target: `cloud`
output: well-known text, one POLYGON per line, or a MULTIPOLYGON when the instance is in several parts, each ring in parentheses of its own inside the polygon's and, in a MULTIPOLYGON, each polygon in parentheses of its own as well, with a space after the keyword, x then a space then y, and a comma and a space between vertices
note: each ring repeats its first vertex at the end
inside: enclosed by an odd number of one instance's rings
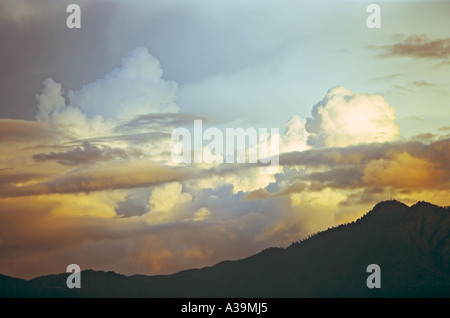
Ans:
POLYGON ((151 194, 149 204, 150 208, 149 212, 145 216, 145 218, 150 224, 167 223, 171 221, 177 221, 182 220, 182 213, 179 209, 185 204, 192 201, 192 195, 183 191, 182 186, 179 182, 172 182, 174 183, 169 183, 154 189, 151 194))
POLYGON ((269 197, 269 194, 267 190, 261 188, 250 192, 247 196, 248 201, 249 200, 252 200, 265 199, 269 197))
POLYGON ((430 143, 434 141, 435 141, 438 136, 434 134, 430 133, 423 133, 425 134, 421 134, 413 136, 412 139, 415 140, 419 141, 423 143, 430 143))
POLYGON ((336 167, 329 170, 328 171, 312 172, 305 178, 317 184, 323 185, 324 187, 339 188, 354 188, 362 186, 361 179, 364 173, 361 171, 361 167, 355 166, 344 166, 342 167, 336 167))
POLYGON ((307 173, 288 179, 292 181, 299 180, 312 183, 307 190, 313 186, 317 186, 346 189, 362 189, 366 187, 390 187, 401 190, 408 189, 446 189, 450 187, 450 165, 450 139, 444 139, 427 144, 417 141, 377 144, 364 144, 343 148, 321 149, 312 149, 304 152, 281 154, 279 163, 284 166, 304 166, 307 173))
POLYGON ((139 272, 151 274, 166 274, 175 272, 181 269, 209 266, 224 260, 224 254, 230 260, 242 258, 261 250, 265 243, 254 241, 247 236, 246 230, 250 229, 246 222, 240 227, 231 222, 192 222, 188 224, 170 224, 163 227, 154 227, 146 234, 135 238, 132 245, 127 249, 128 259, 132 265, 138 266, 139 272))
POLYGON ((149 211, 149 198, 152 190, 151 186, 146 188, 130 189, 127 194, 124 200, 118 202, 116 209, 117 216, 125 217, 130 217, 143 215, 149 211))
POLYGON ((417 58, 424 58, 445 59, 450 57, 450 38, 446 38, 434 40, 430 40, 426 35, 411 35, 405 39, 401 42, 391 45, 382 47, 385 49, 387 56, 405 56, 417 58))
POLYGON ((179 109, 175 102, 177 86, 174 82, 165 81, 162 77, 162 72, 159 62, 142 47, 137 47, 129 53, 127 57, 123 59, 121 67, 117 68, 106 74, 103 78, 84 86, 79 91, 68 91, 68 102, 67 102, 61 85, 50 78, 44 81, 44 87, 37 97, 38 105, 38 112, 36 116, 38 121, 58 128, 70 134, 76 138, 90 138, 105 135, 113 135, 118 133, 113 129, 117 126, 123 128, 152 118, 155 123, 158 118, 134 117, 152 113, 176 113, 179 109), (120 121, 129 121, 125 127, 120 121))
POLYGON ((30 182, 34 182, 37 180, 44 180, 49 176, 48 172, 38 171, 19 171, 11 167, 12 168, 6 168, 0 169, 0 189, 5 188, 10 186, 13 184, 26 184, 30 182))
POLYGON ((35 1, 27 0, 18 1, 4 0, 0 5, 0 19, 8 20, 18 27, 23 28, 28 28, 33 20, 38 19, 42 19, 42 17, 48 14, 47 10, 56 11, 50 6, 43 6, 35 1))
POLYGON ((5 197, 26 196, 52 194, 86 193, 98 191, 110 190, 139 188, 179 180, 191 175, 193 172, 186 168, 163 166, 146 161, 138 160, 131 160, 121 163, 111 163, 107 165, 91 167, 81 170, 68 171, 69 172, 49 181, 35 183, 28 185, 19 186, 11 184, 5 186, 0 196, 5 197))
POLYGON ((53 132, 51 128, 44 124, 37 122, 28 121, 20 120, 0 119, 0 142, 25 142, 29 143, 38 142, 49 141, 53 139, 53 132))
POLYGON ((309 135, 305 128, 306 121, 298 115, 294 115, 289 119, 285 125, 285 130, 286 128, 285 134, 281 140, 280 148, 280 152, 301 151, 309 149, 311 147, 307 144, 307 140, 309 135))
POLYGON ((248 202, 243 194, 236 195, 229 191, 217 190, 203 190, 195 199, 186 192, 180 183, 176 182, 153 188, 150 201, 153 207, 148 213, 126 218, 114 217, 114 207, 125 198, 124 191, 114 192, 100 192, 85 194, 41 195, 24 200, 20 198, 0 198, 0 204, 6 208, 0 210, 0 237, 3 241, 0 247, 0 272, 29 278, 43 272, 48 273, 65 270, 58 269, 63 260, 79 264, 84 268, 110 269, 128 274, 144 273, 148 274, 169 273, 188 268, 211 265, 224 259, 235 259, 244 257, 257 252, 268 244, 266 240, 255 241, 253 237, 263 228, 272 221, 272 215, 277 214, 275 202, 248 202), (19 265, 21 261, 35 261, 38 266, 25 268, 19 265), (159 212, 165 219, 149 221, 152 214, 155 218, 159 212), (12 233, 23 233, 20 237, 12 233), (49 262, 45 267, 39 264, 49 262))
POLYGON ((412 145, 409 143, 402 144, 380 143, 378 144, 356 145, 343 148, 333 147, 335 148, 329 148, 311 149, 306 151, 286 153, 280 155, 280 164, 284 166, 300 165, 305 165, 311 167, 315 167, 337 165, 355 165, 366 162, 374 158, 381 158, 388 151, 396 147, 403 149, 408 149, 412 145))
POLYGON ((402 74, 396 73, 385 76, 377 77, 370 80, 371 83, 382 83, 391 82, 397 78, 402 76, 402 74))
POLYGON ((320 230, 331 226, 337 222, 336 217, 340 207, 340 203, 346 201, 346 195, 335 189, 325 188, 318 190, 314 190, 286 193, 276 201, 279 213, 272 216, 273 220, 264 226, 254 239, 263 241, 268 240, 275 240, 282 243, 285 246, 293 241, 296 241, 320 230))
POLYGON ((203 174, 199 175, 195 180, 187 181, 196 188, 208 188, 215 189, 227 184, 232 185, 233 193, 253 191, 257 189, 266 187, 269 184, 274 181, 274 176, 271 174, 261 174, 260 167, 255 164, 223 164, 223 165, 210 169, 205 169, 203 174))
POLYGON ((306 129, 310 134, 308 137, 308 143, 314 147, 343 147, 356 144, 365 143, 384 142, 396 140, 399 135, 399 128, 395 122, 396 115, 393 107, 388 104, 382 96, 375 94, 371 94, 355 93, 343 87, 339 86, 329 90, 323 99, 313 107, 312 114, 313 118, 308 118, 306 124, 306 129))
POLYGON ((450 126, 443 126, 445 127, 441 127, 437 130, 440 132, 446 133, 450 132, 450 126))
MULTIPOLYGON (((431 134, 417 137, 420 142, 395 142, 398 135, 393 108, 380 95, 355 93, 341 87, 331 89, 322 101, 314 106, 312 118, 307 120, 295 115, 287 121, 280 145, 280 170, 273 174, 262 175, 258 164, 169 166, 172 127, 189 126, 196 119, 209 120, 206 116, 179 112, 177 103, 191 111, 206 114, 221 125, 240 117, 238 123, 283 126, 279 116, 303 113, 324 83, 315 81, 308 74, 318 74, 329 66, 305 65, 304 60, 323 60, 322 54, 304 52, 303 28, 294 28, 284 19, 265 28, 249 23, 239 39, 245 46, 224 45, 231 50, 223 51, 224 43, 236 43, 236 36, 229 32, 229 19, 222 9, 233 13, 237 7, 182 9, 164 1, 147 11, 154 17, 168 16, 172 23, 148 17, 140 5, 125 9, 114 1, 103 1, 85 12, 101 12, 106 19, 99 22, 83 15, 83 25, 94 31, 81 44, 75 31, 54 27, 65 23, 64 4, 43 7, 27 0, 16 3, 8 0, 1 3, 0 18, 3 26, 19 25, 4 30, 4 37, 21 45, 5 45, 4 62, 18 57, 23 63, 3 63, 17 78, 8 78, 5 92, 27 87, 37 93, 39 82, 48 77, 37 97, 37 122, 0 120, 0 273, 30 277, 64 271, 68 263, 78 263, 84 268, 113 270, 129 274, 162 274, 248 256, 270 246, 284 246, 309 234, 357 217, 376 201, 388 198, 391 190, 406 200, 430 198, 439 202, 448 202, 450 151, 446 139, 439 142, 431 134), (165 79, 159 61, 142 47, 132 50, 113 71, 111 65, 130 43, 130 31, 144 25, 153 26, 146 35, 169 75, 182 83, 180 97, 175 83, 165 79), (204 38, 196 30, 213 39, 218 33, 205 28, 213 19, 218 31, 227 37, 226 41, 212 41, 208 49, 221 54, 210 54, 202 60, 204 38), (172 25, 169 34, 183 34, 184 41, 169 41, 162 24, 172 25), (132 10, 135 21, 124 29, 117 17, 129 17, 132 10), (52 45, 62 36, 76 47, 52 45), (124 35, 109 39, 111 27, 124 35), (39 42, 38 52, 24 48, 29 46, 39 42), (266 117, 276 109, 278 116, 266 117), (51 56, 65 57, 58 62, 51 56), (85 78, 99 78, 89 83, 85 78), (351 218, 344 211, 354 213, 351 218)), ((403 72, 392 70, 387 73, 370 76, 374 83, 403 84, 405 90, 434 85, 443 81, 419 77, 407 80, 403 72)), ((4 104, 12 115, 23 116, 22 102, 4 104)), ((425 41, 403 52, 396 51, 397 56, 410 56, 425 41)), ((304 24, 290 7, 288 21, 304 24)), ((255 11, 249 6, 241 17, 243 23, 255 11)), ((265 8, 259 18, 272 17, 272 8, 265 8)), ((336 56, 335 63, 345 67, 347 61, 336 56)), ((437 59, 449 58, 444 50, 437 59)), ((328 77, 329 85, 337 82, 328 77)))
POLYGON ((102 117, 98 115, 92 118, 88 118, 79 108, 71 105, 67 105, 64 97, 63 96, 62 85, 57 83, 53 79, 49 78, 44 81, 44 87, 41 91, 41 94, 37 95, 38 106, 37 104, 38 111, 36 117, 39 122, 46 124, 57 129, 61 132, 73 138, 83 138, 106 134, 111 128, 111 124, 106 123, 102 117))
POLYGON ((211 212, 208 208, 204 207, 202 207, 195 212, 193 220, 197 222, 199 221, 203 221, 207 219, 211 213, 211 212))
POLYGON ((166 81, 161 78, 163 73, 159 62, 150 54, 146 48, 138 47, 129 53, 127 57, 123 59, 121 67, 113 70, 107 74, 101 79, 87 85, 78 91, 71 91, 68 93, 70 105, 77 107, 82 111, 89 116, 102 115, 105 119, 114 118, 131 118, 138 115, 150 113, 171 112, 176 112, 180 109, 174 102, 177 89, 177 83, 166 81))
MULTIPOLYGON (((253 191, 234 192, 232 183, 223 181, 213 188, 204 188, 184 170, 171 181, 164 175, 151 175, 146 163, 121 165, 106 162, 100 167, 68 173, 65 182, 77 190, 97 188, 95 192, 66 194, 62 177, 57 191, 24 198, 0 198, 0 240, 0 272, 22 276, 56 272, 63 261, 76 259, 85 268, 116 270, 126 274, 166 274, 189 268, 208 266, 225 259, 237 259, 253 254, 268 246, 285 246, 310 234, 331 226, 357 218, 372 204, 382 199, 387 199, 392 188, 398 198, 411 200, 424 197, 442 202, 447 201, 450 182, 450 139, 429 144, 413 141, 405 143, 362 144, 343 148, 317 149, 281 154, 290 160, 283 159, 285 166, 271 181, 253 191), (40 263, 55 260, 51 265, 26 268, 19 264, 23 261, 40 263), (148 181, 157 180, 153 183, 140 183, 140 179, 148 181), (270 185, 277 183, 278 189, 270 189, 270 185), (295 169, 294 163, 300 165, 304 169, 295 169), (139 207, 139 211, 134 212, 132 204, 139 207), (25 233, 19 237, 12 233, 25 233)), ((237 170, 240 176, 246 176, 247 169, 237 170)), ((11 177, 12 169, 0 170, 11 177)), ((220 179, 220 169, 215 169, 217 175, 220 179)), ((162 172, 160 167, 155 167, 155 171, 162 172)))
POLYGON ((127 153, 122 149, 112 149, 108 147, 101 149, 96 146, 90 144, 86 142, 82 147, 77 147, 73 150, 65 152, 61 152, 57 153, 53 152, 47 154, 45 153, 41 153, 33 155, 33 159, 39 162, 48 161, 54 160, 61 164, 66 165, 79 165, 112 160, 116 158, 127 159, 127 153))
MULTIPOLYGON (((37 192, 39 200, 32 196, 22 201, 26 211, 37 205, 52 212, 40 224, 40 230, 22 240, 21 245, 16 245, 2 235, 3 246, 11 258, 10 265, 24 259, 26 252, 33 250, 34 235, 40 238, 37 242, 42 248, 36 252, 34 261, 48 257, 67 259, 83 246, 91 248, 90 259, 83 259, 87 267, 94 263, 104 267, 110 266, 95 256, 94 250, 107 246, 127 261, 118 261, 107 252, 99 253, 118 265, 109 268, 129 273, 168 273, 187 268, 210 265, 225 258, 232 259, 247 256, 267 246, 283 246, 321 229, 354 219, 364 210, 362 204, 368 205, 388 196, 392 187, 398 192, 411 191, 404 197, 419 196, 431 197, 425 189, 439 189, 439 196, 435 200, 444 198, 449 185, 450 139, 429 144, 417 142, 372 144, 363 144, 341 148, 310 149, 306 151, 281 154, 283 171, 254 191, 232 192, 233 177, 237 170, 240 178, 252 178, 249 169, 222 171, 216 167, 217 178, 221 178, 220 173, 228 174, 230 178, 209 189, 204 187, 185 169, 171 181, 166 174, 157 175, 156 171, 161 173, 161 167, 155 167, 155 175, 151 174, 146 163, 121 165, 105 162, 104 166, 72 172, 46 183, 53 191, 37 192), (141 209, 135 213, 131 210, 125 219, 114 217, 127 209, 133 209, 132 202, 141 209), (53 245, 52 240, 62 233, 66 233, 63 241, 53 245), (278 191, 267 190, 275 181, 278 185, 278 191), (305 169, 290 169, 295 165, 304 166, 305 169), (104 237, 109 238, 110 243, 101 243, 104 237), (229 184, 231 188, 225 191, 224 184, 229 184), (354 203, 350 208, 347 204, 348 199, 354 203), (85 195, 83 190, 95 191, 85 195), (72 223, 67 221, 69 217, 74 218, 72 223), (238 250, 229 248, 239 246, 238 250)), ((8 208, 16 205, 20 210, 20 198, 1 198, 8 208)), ((9 274, 15 270, 0 262, 0 268, 8 268, 9 274)), ((19 223, 10 223, 12 227, 18 230, 19 223)), ((204 182, 208 181, 208 175, 204 173, 204 182)))
POLYGON ((395 154, 392 158, 374 160, 368 163, 364 169, 364 174, 362 178, 363 182, 375 186, 391 186, 395 188, 438 188, 444 186, 448 186, 449 180, 448 168, 448 163, 445 168, 427 158, 413 156, 408 153, 403 152, 395 154))
POLYGON ((123 124, 118 125, 115 129, 118 131, 122 131, 133 130, 137 128, 145 127, 147 129, 151 128, 154 129, 158 129, 170 127, 176 127, 186 125, 192 125, 194 122, 194 120, 201 120, 204 122, 210 121, 210 119, 200 115, 195 114, 183 113, 151 113, 137 116, 131 120, 123 124))
POLYGON ((66 248, 75 245, 80 245, 89 240, 111 239, 122 236, 107 227, 112 225, 102 212, 108 213, 112 207, 106 202, 102 202, 99 197, 92 197, 78 198, 81 202, 76 204, 76 197, 72 197, 72 201, 67 202, 69 196, 61 197, 49 197, 31 197, 26 200, 19 198, 0 198, 2 208, 0 212, 0 229, 4 243, 0 245, 0 258, 3 262, 5 258, 20 254, 46 252, 53 249, 66 248), (90 213, 90 217, 81 217, 90 213), (89 211, 83 210, 89 206, 89 211), (97 226, 102 222, 104 226, 97 226))
POLYGON ((299 193, 304 192, 308 188, 306 184, 304 183, 298 182, 294 182, 294 183, 283 186, 279 193, 279 195, 286 195, 294 193, 299 193))
POLYGON ((410 85, 415 86, 421 87, 434 86, 435 84, 429 82, 424 80, 416 80, 418 81, 413 81, 409 82, 410 85))
POLYGON ((126 256, 126 251, 130 238, 141 233, 142 227, 135 222, 126 222, 122 219, 114 218, 110 215, 112 207, 111 199, 118 200, 110 193, 75 196, 71 195, 43 196, 30 197, 25 200, 21 198, 0 198, 0 237, 3 241, 0 245, 0 273, 10 273, 19 277, 32 278, 38 275, 64 272, 67 264, 78 263, 83 269, 92 268, 115 270, 130 268, 130 264, 125 264, 126 256))
POLYGON ((163 79, 161 67, 158 61, 144 47, 137 47, 124 58, 121 66, 109 72, 102 78, 86 85, 77 91, 69 91, 66 98, 61 84, 56 83, 51 77, 44 81, 44 86, 37 98, 37 112, 36 117, 39 122, 50 127, 55 136, 54 147, 71 145, 76 148, 64 153, 34 154, 33 158, 40 162, 52 160, 67 165, 86 164, 95 162, 111 160, 115 158, 146 158, 162 164, 171 164, 170 150, 176 142, 170 138, 175 125, 180 125, 192 122, 194 118, 208 120, 204 117, 191 114, 177 114, 179 109, 175 102, 177 87, 175 83, 163 79))

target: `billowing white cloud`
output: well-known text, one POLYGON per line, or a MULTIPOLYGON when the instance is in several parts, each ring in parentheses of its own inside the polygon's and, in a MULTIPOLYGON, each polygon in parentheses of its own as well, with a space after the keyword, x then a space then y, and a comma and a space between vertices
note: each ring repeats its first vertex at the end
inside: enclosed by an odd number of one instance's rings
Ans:
POLYGON ((280 150, 281 153, 285 152, 298 151, 303 151, 308 149, 311 147, 307 143, 309 133, 306 131, 305 126, 306 121, 298 115, 293 115, 287 122, 285 126, 286 128, 285 134, 281 141, 280 150))
POLYGON ((49 78, 44 81, 44 87, 37 97, 38 106, 37 120, 55 127, 76 138, 84 138, 118 134, 113 130, 121 121, 130 120, 137 116, 152 113, 177 113, 179 109, 175 102, 177 87, 175 83, 166 81, 161 78, 162 72, 159 62, 144 48, 137 47, 124 59, 121 67, 113 70, 100 79, 83 87, 78 91, 68 91, 68 103, 63 95, 62 85, 49 78))
POLYGON ((38 110, 36 117, 39 122, 50 125, 62 131, 67 135, 77 138, 83 138, 101 135, 110 131, 112 127, 111 123, 106 123, 101 115, 99 115, 89 118, 78 108, 71 105, 66 105, 66 101, 63 95, 62 85, 56 82, 51 78, 49 78, 44 81, 44 87, 41 91, 41 94, 37 96, 38 110))
POLYGON ((381 142, 389 142, 397 139, 399 135, 399 127, 395 122, 396 114, 395 109, 387 103, 381 95, 373 94, 355 93, 341 86, 330 89, 322 100, 314 106, 312 112, 313 118, 308 118, 306 124, 306 128, 309 133, 308 142, 312 147, 344 147, 350 145, 362 143, 381 142))
POLYGON ((135 116, 149 113, 172 112, 177 112, 180 108, 174 102, 177 89, 176 83, 167 81, 161 78, 163 73, 159 61, 150 54, 146 48, 138 47, 129 53, 127 57, 123 59, 121 67, 113 70, 107 74, 101 79, 87 85, 78 91, 71 91, 68 93, 70 105, 80 108, 83 112, 89 116, 101 115, 107 119, 111 118, 130 119, 135 116))

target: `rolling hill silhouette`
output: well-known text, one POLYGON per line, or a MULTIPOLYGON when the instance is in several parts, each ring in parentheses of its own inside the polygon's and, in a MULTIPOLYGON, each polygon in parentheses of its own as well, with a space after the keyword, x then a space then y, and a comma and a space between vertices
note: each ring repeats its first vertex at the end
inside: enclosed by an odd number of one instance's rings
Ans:
POLYGON ((377 204, 372 210, 356 221, 327 230, 284 248, 270 248, 242 260, 221 262, 211 267, 187 270, 170 275, 147 276, 143 275, 126 276, 112 272, 87 270, 81 272, 81 289, 70 289, 65 286, 68 273, 39 277, 28 281, 0 275, 0 297, 235 297, 450 297, 450 207, 439 207, 423 201, 409 207, 397 201, 386 201, 377 204), (381 269, 381 288, 369 289, 366 284, 367 274, 366 269, 369 264, 378 264, 381 269))

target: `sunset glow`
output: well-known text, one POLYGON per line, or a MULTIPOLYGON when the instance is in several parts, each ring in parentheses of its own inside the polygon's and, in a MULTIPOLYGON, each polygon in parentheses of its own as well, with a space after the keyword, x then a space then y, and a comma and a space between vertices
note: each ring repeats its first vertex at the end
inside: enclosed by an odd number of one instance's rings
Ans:
POLYGON ((271 246, 284 247, 311 234, 359 218, 377 203, 392 197, 408 205, 424 200, 442 206, 450 205, 450 53, 449 2, 382 1, 382 28, 370 30, 366 25, 368 2, 302 1, 191 1, 78 1, 82 12, 80 29, 66 28, 68 1, 4 1, 0 4, 1 73, 0 106, 0 273, 22 278, 64 272, 68 264, 78 264, 83 269, 113 270, 124 274, 167 274, 249 256, 271 246), (279 128, 279 165, 268 174, 261 173, 262 162, 230 163, 173 163, 171 152, 176 142, 170 138, 175 128, 184 127, 193 132, 194 120, 202 120, 204 130, 214 126, 225 134, 226 128, 279 128))

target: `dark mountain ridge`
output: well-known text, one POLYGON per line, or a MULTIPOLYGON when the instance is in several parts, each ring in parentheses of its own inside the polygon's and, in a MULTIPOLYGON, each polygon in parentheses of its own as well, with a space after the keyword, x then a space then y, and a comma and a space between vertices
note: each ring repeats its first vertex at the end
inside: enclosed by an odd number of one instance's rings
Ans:
POLYGON ((286 248, 270 248, 245 259, 234 261, 224 261, 210 267, 182 271, 171 275, 146 276, 142 275, 126 276, 112 272, 86 270, 81 272, 81 289, 70 289, 65 286, 68 273, 40 277, 27 281, 0 275, 0 297, 7 297, 450 297, 450 208, 436 206, 426 202, 419 202, 410 207, 400 202, 391 200, 378 203, 372 210, 354 222, 332 228, 295 243, 286 248), (365 281, 369 275, 366 271, 368 264, 378 264, 381 270, 381 288, 368 288, 365 281))

